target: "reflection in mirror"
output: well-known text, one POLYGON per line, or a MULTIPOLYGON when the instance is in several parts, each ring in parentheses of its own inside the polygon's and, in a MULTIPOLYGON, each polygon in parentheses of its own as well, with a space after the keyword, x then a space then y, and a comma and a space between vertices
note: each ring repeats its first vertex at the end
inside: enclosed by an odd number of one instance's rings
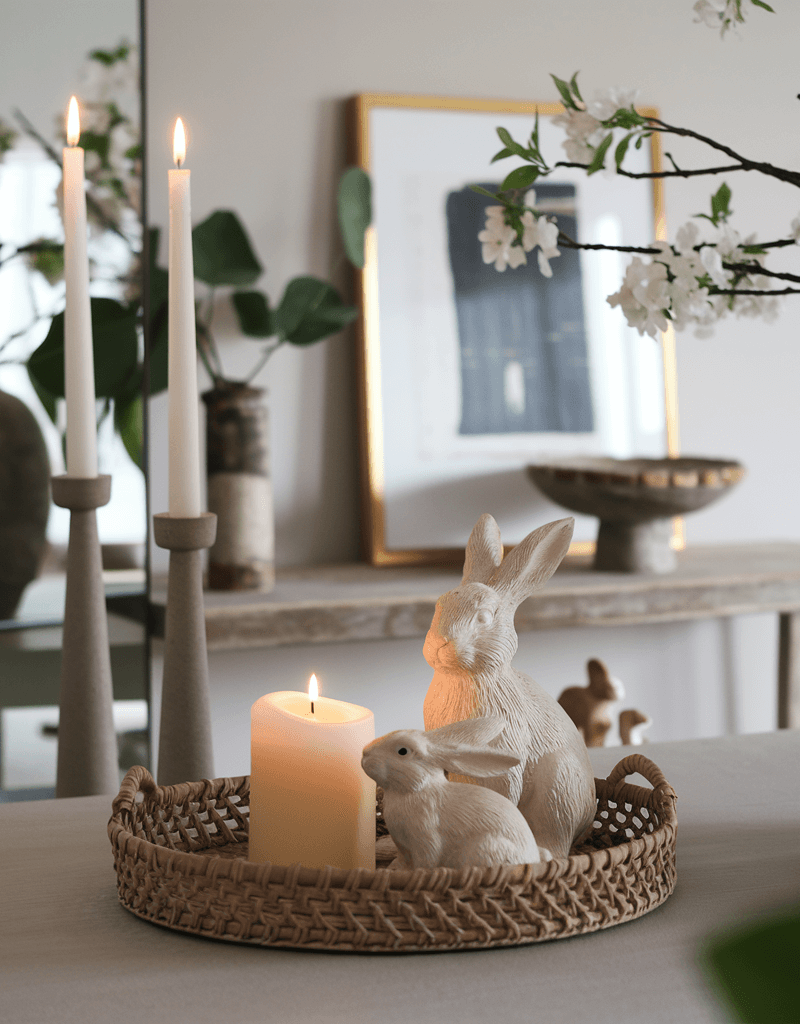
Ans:
MULTIPOLYGON (((674 374, 670 343, 662 350, 650 337, 641 338, 605 300, 622 276, 613 255, 563 249, 557 259, 534 259, 512 271, 488 258, 477 236, 487 231, 487 207, 501 209, 473 186, 495 193, 506 174, 490 161, 498 148, 496 128, 503 124, 515 138, 529 136, 538 110, 541 150, 558 158, 564 135, 553 122, 561 105, 362 94, 353 102, 353 157, 373 177, 375 234, 362 288, 365 505, 370 534, 368 556, 378 564, 418 564, 460 558, 473 523, 489 508, 501 524, 504 538, 514 544, 536 527, 565 513, 531 487, 526 465, 563 455, 662 456, 672 452, 665 394, 674 374)), ((561 230, 584 242, 627 245, 658 234, 663 218, 660 183, 584 175, 568 166, 536 186, 536 209, 557 217, 561 230)), ((633 170, 647 173, 658 165, 657 135, 631 156, 633 170)), ((585 544, 595 537, 596 525, 591 517, 577 517, 575 539, 585 544)))
POLYGON ((70 512, 50 503, 48 477, 64 472, 63 329, 63 229, 60 212, 61 159, 69 97, 77 95, 81 116, 80 146, 85 150, 90 269, 97 403, 99 472, 112 474, 112 502, 97 511, 109 615, 116 725, 120 741, 120 766, 147 762, 147 663, 140 603, 145 590, 146 492, 142 470, 141 181, 140 7, 135 0, 109 4, 103 0, 66 4, 14 5, 3 13, 4 50, 0 70, 0 801, 54 795, 61 632, 65 591, 64 567, 70 512))

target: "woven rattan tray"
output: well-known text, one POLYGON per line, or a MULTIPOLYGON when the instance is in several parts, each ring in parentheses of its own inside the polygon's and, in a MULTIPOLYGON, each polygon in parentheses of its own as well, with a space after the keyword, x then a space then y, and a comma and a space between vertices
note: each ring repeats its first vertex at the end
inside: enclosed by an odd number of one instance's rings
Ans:
MULTIPOLYGON (((134 914, 165 927, 215 939, 262 946, 368 952, 418 952, 520 945, 595 931, 637 918, 662 903, 675 888, 676 795, 656 765, 638 753, 624 758, 606 780, 596 780, 598 810, 591 834, 568 858, 532 865, 495 868, 416 870, 318 869, 247 862, 249 777, 210 780, 158 788, 145 768, 132 767, 123 781, 108 828, 116 865, 120 903, 134 914), (625 776, 640 772, 653 786, 652 790, 625 782, 625 776)), ((378 834, 386 833, 378 812, 378 834)))

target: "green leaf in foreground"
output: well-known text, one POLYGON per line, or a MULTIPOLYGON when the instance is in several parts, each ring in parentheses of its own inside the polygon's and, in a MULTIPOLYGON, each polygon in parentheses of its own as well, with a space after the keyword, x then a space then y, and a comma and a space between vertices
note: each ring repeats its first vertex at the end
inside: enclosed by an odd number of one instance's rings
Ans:
POLYGON ((234 211, 216 211, 194 228, 192 233, 195 277, 212 286, 226 285, 245 286, 254 283, 262 272, 262 267, 253 250, 244 228, 234 211))
POLYGON ((340 231, 346 254, 351 263, 359 268, 363 268, 365 262, 364 239, 372 218, 371 197, 371 182, 369 176, 360 167, 351 167, 345 171, 340 180, 337 198, 337 209, 340 231))

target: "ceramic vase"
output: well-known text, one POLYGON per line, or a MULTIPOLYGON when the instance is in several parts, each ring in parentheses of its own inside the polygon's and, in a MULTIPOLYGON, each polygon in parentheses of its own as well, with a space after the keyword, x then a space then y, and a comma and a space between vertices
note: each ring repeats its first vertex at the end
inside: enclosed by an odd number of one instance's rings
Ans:
POLYGON ((215 590, 246 590, 269 591, 274 585, 274 516, 269 460, 268 418, 265 391, 241 382, 219 382, 202 396, 206 406, 208 510, 217 516, 216 540, 209 553, 208 588, 215 590))
POLYGON ((26 405, 16 397, 0 390, 0 619, 12 618, 26 587, 37 575, 46 549, 45 536, 50 504, 49 484, 50 470, 46 445, 37 421, 26 405))

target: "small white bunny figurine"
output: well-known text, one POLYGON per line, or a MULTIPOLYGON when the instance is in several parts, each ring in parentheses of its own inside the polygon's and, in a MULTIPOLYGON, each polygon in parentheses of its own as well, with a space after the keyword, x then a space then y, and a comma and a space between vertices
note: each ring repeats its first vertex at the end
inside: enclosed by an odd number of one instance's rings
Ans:
POLYGON ((517 807, 495 791, 448 780, 444 772, 452 770, 483 777, 503 774, 520 762, 515 755, 486 745, 503 731, 504 723, 500 718, 484 718, 455 723, 432 731, 398 730, 379 737, 363 748, 362 769, 384 789, 383 816, 399 855, 395 866, 408 869, 446 867, 494 866, 508 864, 538 863, 542 859, 532 832, 517 807))
POLYGON ((502 778, 474 778, 476 784, 497 790, 517 805, 530 826, 541 851, 546 850, 555 857, 568 857, 572 843, 590 827, 596 808, 594 774, 583 739, 563 708, 539 685, 510 665, 518 644, 513 617, 519 604, 548 581, 568 550, 574 525, 572 517, 548 524, 531 533, 504 558, 497 522, 488 514, 480 518, 468 541, 462 584, 440 598, 422 651, 435 672, 424 702, 425 729, 433 730, 449 723, 486 716, 498 716, 506 723, 502 741, 521 763, 502 778))

